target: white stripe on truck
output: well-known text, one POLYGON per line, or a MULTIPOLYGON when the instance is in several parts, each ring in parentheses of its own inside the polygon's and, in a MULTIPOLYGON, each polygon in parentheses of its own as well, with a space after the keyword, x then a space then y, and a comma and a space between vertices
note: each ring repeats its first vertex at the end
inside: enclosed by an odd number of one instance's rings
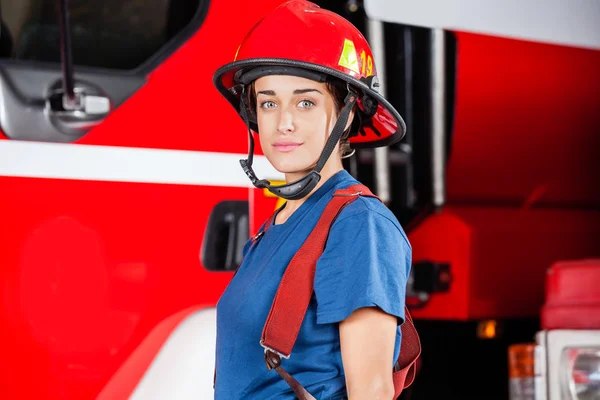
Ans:
MULTIPOLYGON (((248 156, 244 154, 123 147, 0 140, 0 176, 38 178, 147 183, 241 187, 252 187, 251 183, 239 164, 239 160, 248 156)), ((283 180, 283 175, 273 169, 264 156, 255 156, 253 166, 259 178, 283 180)))

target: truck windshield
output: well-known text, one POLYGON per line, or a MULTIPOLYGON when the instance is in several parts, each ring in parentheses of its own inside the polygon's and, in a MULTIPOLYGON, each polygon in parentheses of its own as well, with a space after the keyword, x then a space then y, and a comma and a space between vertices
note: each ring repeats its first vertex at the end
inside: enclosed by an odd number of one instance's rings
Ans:
MULTIPOLYGON (((125 70, 134 69, 148 60, 189 24, 198 10, 201 0, 69 0, 68 6, 72 35, 72 52, 75 65, 125 70)), ((21 0, 17 1, 3 0, 0 3, 2 11, 2 24, 0 57, 7 59, 60 63, 60 34, 57 11, 57 0, 21 0)))

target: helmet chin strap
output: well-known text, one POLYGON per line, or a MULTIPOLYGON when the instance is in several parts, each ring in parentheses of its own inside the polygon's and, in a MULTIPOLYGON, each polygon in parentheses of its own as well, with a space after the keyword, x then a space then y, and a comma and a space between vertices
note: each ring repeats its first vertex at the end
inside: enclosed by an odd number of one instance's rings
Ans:
POLYGON ((298 200, 307 196, 316 186, 321 178, 320 173, 343 134, 351 111, 357 99, 357 93, 348 87, 348 93, 344 101, 345 105, 341 112, 320 156, 315 167, 304 177, 293 182, 282 185, 272 185, 268 180, 262 179, 258 179, 252 168, 254 148, 254 139, 248 123, 245 98, 245 89, 241 95, 240 103, 242 118, 248 127, 249 139, 249 151, 248 158, 240 160, 240 164, 254 186, 258 188, 266 188, 272 193, 287 200, 298 200))

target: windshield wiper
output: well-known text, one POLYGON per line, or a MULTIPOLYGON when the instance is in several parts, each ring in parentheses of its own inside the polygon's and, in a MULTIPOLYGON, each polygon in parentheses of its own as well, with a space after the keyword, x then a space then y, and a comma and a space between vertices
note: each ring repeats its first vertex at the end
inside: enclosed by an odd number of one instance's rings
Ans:
POLYGON ((65 110, 78 110, 83 108, 81 97, 75 93, 73 62, 72 51, 72 37, 71 30, 68 7, 68 0, 58 0, 58 12, 60 35, 60 41, 61 59, 63 79, 63 89, 64 93, 63 100, 63 106, 65 110))

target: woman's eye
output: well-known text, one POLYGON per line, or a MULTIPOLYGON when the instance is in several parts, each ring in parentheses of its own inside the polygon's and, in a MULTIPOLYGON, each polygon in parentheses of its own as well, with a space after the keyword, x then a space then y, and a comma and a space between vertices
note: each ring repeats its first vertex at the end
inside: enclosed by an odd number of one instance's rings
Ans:
POLYGON ((274 107, 276 106, 274 102, 272 101, 265 101, 261 103, 261 108, 265 109, 269 109, 274 107))
POLYGON ((315 105, 314 104, 312 101, 308 100, 302 100, 299 104, 300 107, 303 108, 309 108, 315 105))

